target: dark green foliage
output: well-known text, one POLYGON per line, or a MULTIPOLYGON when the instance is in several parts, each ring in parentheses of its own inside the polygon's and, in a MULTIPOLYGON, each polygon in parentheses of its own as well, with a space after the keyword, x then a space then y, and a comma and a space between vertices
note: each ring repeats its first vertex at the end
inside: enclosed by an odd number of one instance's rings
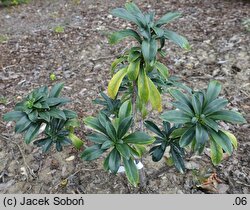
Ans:
POLYGON ((165 83, 169 76, 169 70, 164 64, 157 61, 157 54, 165 56, 163 49, 166 43, 165 40, 169 40, 181 47, 185 49, 190 49, 188 41, 182 36, 174 32, 163 28, 163 25, 167 24, 180 16, 181 14, 177 12, 168 13, 158 20, 154 21, 154 12, 142 13, 140 9, 133 2, 125 3, 125 8, 117 8, 112 11, 113 15, 131 22, 137 26, 137 30, 131 29, 127 29, 116 32, 113 33, 109 38, 110 43, 115 44, 128 37, 134 38, 137 42, 137 46, 133 47, 126 51, 117 59, 112 63, 111 70, 113 77, 109 83, 108 88, 108 95, 114 100, 117 96, 118 91, 126 90, 125 95, 133 91, 134 86, 137 85, 138 95, 137 102, 140 104, 138 108, 144 117, 146 116, 146 106, 150 101, 152 108, 161 112, 162 110, 160 91, 162 84, 155 80, 151 80, 150 75, 153 70, 155 74, 163 78, 163 83, 165 83), (126 80, 125 85, 121 81, 126 80))
POLYGON ((121 105, 121 101, 117 99, 112 99, 105 94, 106 93, 101 92, 100 94, 102 98, 103 99, 100 99, 98 98, 93 101, 95 104, 102 105, 104 107, 101 111, 107 115, 108 116, 112 115, 117 116, 119 111, 119 109, 121 105))
POLYGON ((163 129, 161 130, 156 124, 151 121, 146 120, 144 123, 147 129, 157 135, 155 136, 154 136, 156 140, 153 145, 149 152, 152 157, 153 161, 157 162, 162 159, 163 156, 167 147, 171 147, 169 153, 172 160, 174 164, 178 171, 182 172, 183 174, 185 170, 184 159, 185 152, 184 154, 184 149, 179 146, 179 134, 174 132, 178 129, 178 126, 175 126, 171 127, 170 123, 165 121, 163 121, 163 129))
POLYGON ((138 171, 136 167, 134 162, 135 158, 135 153, 138 158, 141 152, 137 151, 136 145, 146 145, 151 143, 155 140, 144 132, 136 131, 130 134, 128 130, 132 127, 133 120, 130 109, 131 107, 130 102, 125 102, 121 107, 119 111, 118 117, 112 120, 108 116, 101 112, 97 117, 89 117, 84 120, 85 124, 89 127, 95 131, 91 134, 86 137, 95 144, 93 145, 84 150, 84 151, 81 155, 82 159, 89 161, 89 160, 93 160, 101 156, 104 152, 108 150, 110 151, 107 156, 104 162, 104 168, 116 174, 120 166, 123 161, 127 177, 133 185, 137 185, 139 180, 138 171))
POLYGON ((223 156, 215 151, 222 151, 222 149, 229 154, 232 154, 234 141, 233 141, 231 136, 226 134, 219 126, 219 121, 223 121, 233 123, 244 123, 246 122, 240 113, 234 111, 226 110, 225 108, 229 101, 221 98, 217 98, 219 94, 221 89, 221 85, 216 81, 211 81, 208 86, 207 90, 195 92, 191 94, 185 94, 178 90, 173 89, 168 92, 177 100, 172 104, 177 108, 176 110, 168 111, 162 114, 162 119, 177 124, 179 124, 183 127, 178 129, 181 131, 180 141, 179 143, 181 147, 185 147, 192 143, 192 147, 194 151, 201 153, 203 150, 207 142, 210 140, 211 149, 217 150, 212 152, 212 159, 214 164, 218 164, 223 156))
POLYGON ((43 139, 37 142, 37 145, 42 146, 46 152, 54 142, 58 151, 62 150, 62 145, 67 143, 65 142, 72 142, 68 139, 70 138, 75 146, 79 148, 82 144, 80 140, 73 134, 73 128, 77 126, 77 123, 75 123, 77 116, 76 112, 69 110, 59 108, 70 101, 70 99, 58 97, 63 87, 63 83, 60 83, 53 86, 50 91, 47 86, 42 87, 38 88, 33 91, 22 101, 16 104, 14 111, 5 114, 2 118, 6 121, 16 121, 15 132, 20 133, 25 132, 25 136, 24 141, 28 144, 34 140, 38 135, 39 131, 43 124, 47 125, 46 126, 45 133, 47 140, 43 139), (66 128, 68 130, 66 133, 66 128), (38 143, 39 142, 44 142, 42 143, 38 143))

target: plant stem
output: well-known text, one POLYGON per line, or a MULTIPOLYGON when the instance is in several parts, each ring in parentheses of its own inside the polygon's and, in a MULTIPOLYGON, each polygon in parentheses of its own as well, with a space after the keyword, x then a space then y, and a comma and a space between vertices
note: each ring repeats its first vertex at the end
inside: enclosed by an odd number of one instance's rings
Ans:
POLYGON ((133 133, 136 129, 137 115, 136 101, 137 95, 137 88, 135 80, 133 83, 133 87, 132 102, 132 110, 133 114, 134 124, 132 127, 132 131, 133 133))
MULTIPOLYGON (((136 129, 137 119, 137 110, 136 106, 137 92, 137 86, 135 80, 133 83, 133 89, 132 102, 133 112, 134 124, 132 128, 133 133, 136 129)), ((140 187, 141 189, 142 187, 142 189, 146 187, 146 178, 144 168, 141 168, 139 171, 140 187)), ((143 119, 141 118, 139 122, 139 126, 141 131, 145 130, 144 129, 143 124, 143 119)), ((139 161, 139 159, 134 160, 136 161, 137 164, 140 160, 141 162, 141 163, 143 162, 142 157, 139 161)))
MULTIPOLYGON (((144 168, 144 167, 139 170, 140 184, 140 188, 143 189, 146 187, 147 180, 146 178, 146 174, 144 168)), ((140 123, 140 129, 143 133, 144 129, 143 119, 141 116, 140 123)), ((143 159, 141 156, 141 160, 140 160, 143 165, 143 159)))

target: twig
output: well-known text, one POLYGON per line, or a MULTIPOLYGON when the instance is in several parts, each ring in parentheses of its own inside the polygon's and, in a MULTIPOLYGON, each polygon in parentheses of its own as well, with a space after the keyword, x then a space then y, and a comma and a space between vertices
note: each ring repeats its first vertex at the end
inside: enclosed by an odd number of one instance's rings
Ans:
POLYGON ((245 184, 245 183, 238 181, 234 181, 237 183, 245 186, 250 187, 250 185, 249 184, 245 184))
MULTIPOLYGON (((71 174, 63 180, 67 180, 68 182, 68 178, 69 179, 77 174, 82 171, 92 171, 103 170, 101 169, 91 169, 83 168, 85 169, 81 169, 77 171, 72 174, 71 174)), ((57 188, 61 183, 61 181, 59 182, 49 191, 53 190, 53 188, 57 188)))
POLYGON ((101 57, 99 58, 94 59, 90 59, 88 60, 94 62, 98 61, 108 59, 114 58, 113 54, 112 56, 101 57))
MULTIPOLYGON (((11 143, 17 146, 20 152, 24 162, 24 164, 27 170, 32 177, 37 177, 29 166, 26 161, 25 156, 19 144, 13 141, 12 139, 1 134, 0 135, 1 139, 8 143, 10 142, 11 143)), ((28 177, 29 179, 29 176, 28 177)))
POLYGON ((149 175, 150 176, 152 180, 157 178, 169 169, 168 168, 166 165, 162 167, 157 171, 149 175))

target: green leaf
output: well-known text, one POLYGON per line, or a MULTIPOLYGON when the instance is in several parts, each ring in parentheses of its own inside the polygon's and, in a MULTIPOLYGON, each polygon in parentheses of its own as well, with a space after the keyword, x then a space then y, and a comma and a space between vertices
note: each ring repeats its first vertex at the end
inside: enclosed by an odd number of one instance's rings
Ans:
POLYGON ((78 149, 80 149, 83 144, 83 141, 73 133, 70 132, 68 136, 69 138, 72 142, 74 146, 78 149))
POLYGON ((217 81, 213 80, 215 81, 212 81, 209 83, 205 97, 206 97, 206 102, 209 103, 218 97, 219 94, 221 90, 221 84, 217 81))
POLYGON ((104 170, 108 171, 109 169, 109 164, 108 166, 109 162, 110 152, 107 157, 105 159, 103 163, 103 166, 104 170))
POLYGON ((158 110, 158 112, 161 112, 162 110, 162 101, 161 96, 158 90, 152 81, 149 77, 147 77, 149 86, 149 100, 151 103, 153 109, 158 110))
POLYGON ((194 94, 192 96, 192 102, 193 108, 196 114, 199 115, 201 114, 202 110, 202 104, 200 102, 198 95, 194 94))
POLYGON ((109 137, 114 141, 116 141, 117 137, 116 129, 114 127, 110 122, 107 122, 106 125, 106 131, 109 137))
POLYGON ((64 83, 57 83, 59 84, 55 84, 50 91, 49 97, 58 97, 60 93, 64 86, 64 83))
POLYGON ((128 160, 130 159, 131 154, 130 153, 130 149, 128 145, 126 144, 116 144, 116 148, 122 156, 123 157, 128 160))
POLYGON ((230 140, 235 149, 237 150, 238 144, 236 137, 231 133, 227 131, 223 130, 221 130, 223 133, 227 135, 227 136, 230 140))
POLYGON ((127 74, 128 78, 132 81, 134 81, 138 78, 140 67, 140 61, 141 63, 140 59, 139 59, 135 61, 130 63, 128 66, 127 74))
POLYGON ((45 112, 40 112, 38 113, 40 118, 46 121, 47 122, 51 121, 50 120, 50 115, 48 111, 43 111, 45 112))
POLYGON ((10 112, 9 112, 3 115, 3 120, 6 121, 16 121, 21 120, 19 119, 26 115, 24 112, 20 111, 12 111, 10 112))
POLYGON ((162 146, 160 145, 158 146, 152 147, 150 151, 149 152, 151 156, 152 154, 152 160, 155 162, 157 162, 161 160, 165 152, 166 147, 162 148, 162 146))
POLYGON ((34 106, 32 107, 40 109, 42 108, 42 104, 38 102, 32 105, 34 106))
POLYGON ((100 145, 94 145, 92 146, 91 146, 85 149, 81 154, 81 158, 86 161, 90 161, 98 158, 103 154, 105 150, 101 149, 100 150, 100 145))
POLYGON ((150 63, 155 61, 157 52, 158 49, 156 40, 154 39, 150 39, 152 40, 143 40, 142 43, 142 52, 145 62, 150 64, 150 63))
POLYGON ((107 138, 107 136, 100 133, 92 133, 94 134, 90 134, 87 136, 87 140, 88 139, 93 142, 98 144, 102 144, 106 141, 110 140, 108 136, 107 138))
POLYGON ((131 155, 133 155, 136 159, 136 157, 141 158, 142 156, 146 151, 146 149, 144 145, 133 145, 133 149, 132 147, 129 147, 130 151, 131 151, 131 155))
POLYGON ((154 123, 152 121, 146 120, 144 123, 144 124, 146 127, 148 129, 159 136, 163 137, 163 138, 165 137, 164 133, 160 130, 158 126, 154 123))
POLYGON ((105 113, 101 112, 98 114, 98 119, 101 125, 105 128, 106 128, 106 124, 109 123, 111 123, 110 119, 108 117, 105 113))
POLYGON ((208 115, 218 111, 222 109, 228 104, 228 100, 219 98, 220 99, 216 99, 209 103, 204 107, 203 114, 208 115))
POLYGON ((28 118, 33 122, 35 122, 38 118, 38 111, 37 110, 33 110, 32 112, 28 114, 28 118))
POLYGON ((190 110, 192 106, 190 102, 192 100, 180 91, 176 89, 170 89, 169 92, 176 100, 183 104, 185 104, 190 107, 190 110))
POLYGON ((164 112, 161 116, 162 119, 169 122, 173 122, 178 124, 181 123, 186 123, 191 122, 191 117, 183 112, 178 110, 172 110, 170 111, 164 112))
POLYGON ((233 148, 230 140, 226 134, 219 130, 220 131, 216 132, 212 130, 210 132, 211 136, 216 143, 220 146, 221 146, 224 151, 230 155, 232 154, 233 150, 233 148))
POLYGON ((42 146, 43 153, 44 151, 46 154, 47 150, 48 152, 49 150, 53 144, 53 140, 49 138, 48 138, 42 146))
POLYGON ((121 31, 115 32, 109 37, 109 41, 111 44, 115 44, 124 39, 128 37, 132 37, 136 39, 140 44, 142 41, 138 33, 135 31, 131 29, 126 29, 121 31))
POLYGON ((54 118, 66 120, 66 118, 65 113, 61 110, 54 108, 55 109, 50 109, 48 112, 50 116, 54 118))
POLYGON ((166 14, 159 19, 155 24, 157 26, 161 26, 170 22, 181 16, 181 13, 177 12, 170 12, 166 14))
POLYGON ((65 126, 67 128, 76 128, 80 126, 80 123, 78 119, 74 118, 72 119, 70 119, 66 121, 65 126))
POLYGON ((164 30, 159 27, 154 27, 156 26, 152 27, 152 28, 157 36, 158 37, 163 37, 164 35, 164 30))
POLYGON ((127 132, 131 126, 133 121, 131 120, 133 120, 132 116, 130 116, 125 118, 120 122, 120 123, 118 127, 117 136, 119 139, 123 137, 127 132))
POLYGON ((41 108, 44 109, 49 109, 50 108, 46 102, 46 101, 42 102, 41 103, 41 108))
POLYGON ((217 132, 218 132, 218 124, 213 120, 207 117, 202 119, 203 121, 206 125, 207 126, 211 128, 217 132))
POLYGON ((129 143, 136 144, 140 144, 144 145, 146 144, 150 144, 155 140, 154 138, 149 136, 145 133, 143 132, 137 131, 135 132, 131 134, 130 134, 124 138, 123 139, 124 142, 129 143))
POLYGON ((167 67, 163 64, 157 61, 156 60, 154 67, 155 65, 155 67, 165 79, 168 79, 169 75, 169 71, 167 67))
POLYGON ((115 70, 118 65, 119 64, 126 60, 124 57, 121 57, 116 59, 112 62, 111 67, 111 75, 113 75, 115 71, 115 70))
POLYGON ((195 136, 196 141, 198 145, 204 145, 205 143, 208 139, 208 135, 207 131, 201 124, 197 123, 196 125, 195 136))
POLYGON ((48 98, 46 101, 46 102, 48 105, 48 106, 52 107, 50 106, 62 105, 67 103, 71 101, 70 99, 66 98, 48 98))
MULTIPOLYGON (((127 59, 129 63, 134 62, 137 60, 141 60, 139 59, 137 59, 141 57, 141 52, 137 50, 133 49, 131 49, 128 56, 128 59, 127 59)), ((140 48, 139 49, 140 51, 140 48)))
POLYGON ((128 160, 127 161, 124 157, 123 160, 124 165, 125 169, 125 172, 128 179, 131 184, 136 187, 139 182, 139 175, 138 170, 134 162, 131 158, 128 160))
POLYGON ((189 129, 187 128, 178 128, 174 130, 173 130, 171 134, 170 133, 170 138, 179 138, 189 129))
POLYGON ((209 115, 209 118, 216 120, 220 120, 232 123, 237 123, 241 124, 242 123, 246 123, 246 121, 240 113, 238 112, 233 111, 229 110, 224 110, 215 112, 211 115, 209 115))
POLYGON ((178 102, 173 102, 172 105, 178 109, 182 111, 186 114, 190 116, 191 117, 195 116, 194 115, 194 112, 193 111, 186 103, 178 102))
POLYGON ((18 121, 17 122, 15 127, 15 131, 16 133, 20 133, 28 129, 31 123, 31 122, 26 115, 24 116, 18 121))
POLYGON ((117 9, 112 10, 111 14, 117 17, 130 21, 138 25, 139 27, 141 24, 136 18, 136 17, 123 8, 115 8, 117 9))
POLYGON ((222 160, 223 156, 223 152, 222 147, 218 144, 212 139, 210 141, 211 157, 212 162, 214 165, 218 165, 222 160))
POLYGON ((39 130, 39 129, 41 125, 42 124, 31 124, 25 135, 24 141, 25 139, 26 144, 28 144, 37 137, 39 130))
POLYGON ((70 119, 77 118, 77 116, 76 112, 69 110, 64 109, 63 111, 67 119, 70 119))
POLYGON ((127 68, 122 68, 124 69, 119 70, 112 78, 108 85, 108 93, 109 97, 112 97, 110 98, 115 99, 116 96, 122 81, 124 77, 127 73, 127 68))
POLYGON ((149 98, 149 86, 147 77, 146 73, 144 69, 142 69, 139 74, 138 80, 137 84, 138 82, 138 94, 140 99, 143 104, 146 104, 148 102, 149 98))
POLYGON ((181 152, 180 154, 180 150, 174 145, 173 145, 170 150, 170 153, 172 158, 174 162, 174 164, 177 169, 180 173, 184 173, 185 169, 185 166, 183 158, 181 152))
POLYGON ((102 149, 108 149, 115 144, 114 143, 114 142, 110 140, 105 141, 102 145, 101 148, 102 149))
POLYGON ((125 8, 126 8, 128 12, 134 15, 139 15, 137 14, 143 15, 143 14, 139 8, 138 8, 136 4, 132 2, 129 2, 125 4, 125 8))
POLYGON ((154 20, 155 12, 153 11, 151 11, 145 14, 145 19, 148 26, 148 27, 153 28, 154 26, 154 20))
POLYGON ((40 139, 33 142, 33 144, 39 147, 40 147, 46 144, 47 141, 53 141, 49 138, 51 137, 47 137, 47 138, 40 139))
POLYGON ((57 140, 56 145, 56 150, 59 152, 61 152, 63 148, 62 149, 62 145, 60 141, 59 143, 57 140))
POLYGON ((89 127, 95 130, 103 133, 106 134, 106 130, 100 123, 98 119, 99 118, 92 117, 88 117, 84 119, 84 123, 89 127))
POLYGON ((190 46, 186 38, 180 35, 175 32, 168 30, 165 29, 164 37, 167 39, 168 39, 178 45, 182 48, 188 50, 190 49, 190 46))
POLYGON ((121 106, 119 110, 119 114, 118 115, 120 120, 122 120, 127 117, 132 115, 132 105, 131 100, 128 100, 124 102, 121 106))
POLYGON ((109 155, 108 164, 109 168, 112 173, 116 174, 120 166, 121 161, 121 157, 118 151, 114 148, 110 153, 109 155))
POLYGON ((146 28, 147 24, 145 17, 141 11, 136 5, 135 3, 131 2, 128 3, 127 4, 126 2, 125 7, 130 14, 134 15, 138 22, 139 22, 139 26, 144 28, 145 26, 146 28))
POLYGON ((195 131, 194 127, 192 127, 188 129, 187 128, 186 132, 184 132, 180 139, 179 143, 181 148, 182 146, 183 148, 187 146, 191 143, 195 136, 195 131))

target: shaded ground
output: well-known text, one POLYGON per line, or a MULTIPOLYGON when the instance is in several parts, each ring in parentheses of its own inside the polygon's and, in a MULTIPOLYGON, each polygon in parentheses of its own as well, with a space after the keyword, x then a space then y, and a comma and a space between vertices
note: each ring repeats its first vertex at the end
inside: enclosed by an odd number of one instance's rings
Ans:
MULTIPOLYGON (((125 42, 115 46, 109 46, 106 35, 112 31, 130 26, 131 25, 109 15, 110 9, 123 5, 125 1, 99 1, 67 0, 33 0, 29 4, 8 8, 0 8, 0 116, 13 108, 14 104, 34 87, 54 84, 49 79, 50 73, 55 72, 58 81, 65 81, 65 87, 64 94, 75 100, 71 106, 78 113, 80 118, 96 114, 97 107, 92 104, 92 100, 97 96, 100 89, 105 90, 109 79, 109 70, 112 59, 124 49, 125 42), (64 27, 64 33, 55 33, 54 28, 60 26, 64 27)), ((130 186, 122 174, 116 176, 106 173, 102 168, 102 159, 90 163, 80 160, 78 152, 68 146, 62 153, 51 152, 44 154, 32 145, 23 145, 22 136, 13 134, 13 124, 0 121, 0 193, 158 193, 203 193, 195 187, 206 173, 215 172, 222 181, 217 192, 224 193, 250 193, 250 125, 233 126, 228 124, 222 125, 237 135, 239 143, 239 149, 230 157, 226 157, 222 164, 216 167, 212 166, 206 154, 201 157, 196 156, 187 160, 188 173, 182 175, 178 174, 174 168, 166 167, 164 161, 153 164, 148 156, 145 161, 145 165, 148 181, 146 189, 141 191, 130 186), (74 160, 66 159, 74 155, 74 160)), ((230 102, 229 107, 241 112, 250 123, 250 33, 242 26, 242 21, 250 17, 250 1, 230 0, 225 1, 215 0, 162 0, 154 1, 138 0, 137 2, 143 10, 150 10, 154 8, 159 16, 169 11, 179 11, 183 12, 183 17, 168 26, 186 36, 192 45, 192 51, 187 53, 180 50, 170 43, 166 49, 170 51, 163 62, 187 84, 195 88, 204 88, 211 79, 219 80, 223 85, 222 95, 228 98, 230 102)), ((83 125, 78 131, 80 136, 84 139, 86 130, 83 125)))

